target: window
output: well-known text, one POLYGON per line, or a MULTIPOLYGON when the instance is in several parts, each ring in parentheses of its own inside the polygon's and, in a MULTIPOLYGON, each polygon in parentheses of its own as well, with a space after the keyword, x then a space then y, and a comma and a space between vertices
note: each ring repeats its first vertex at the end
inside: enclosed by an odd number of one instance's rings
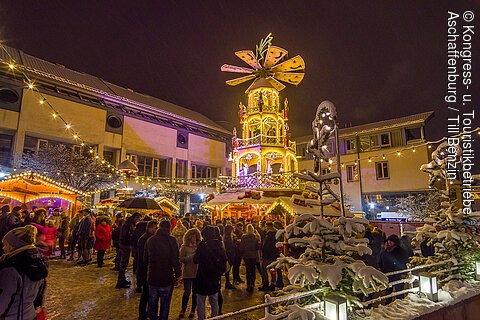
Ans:
POLYGON ((104 150, 103 155, 104 160, 109 163, 112 164, 116 163, 115 162, 115 152, 112 150, 104 150))
POLYGON ((81 155, 82 153, 82 148, 83 150, 82 146, 78 145, 73 145, 72 148, 73 153, 78 154, 76 155, 81 155))
POLYGON ((297 145, 296 151, 296 155, 299 157, 303 157, 302 158, 306 156, 306 147, 308 147, 304 144, 299 144, 301 145, 297 145))
POLYGON ((356 143, 355 139, 348 139, 346 140, 345 141, 346 149, 347 153, 350 153, 355 151, 356 149, 356 143))
POLYGON ((405 129, 405 135, 407 143, 411 141, 420 140, 422 139, 421 132, 421 128, 419 127, 415 128, 411 128, 405 129))
POLYGON ((384 161, 386 162, 377 162, 376 165, 376 176, 377 180, 384 179, 389 179, 389 173, 388 162, 384 161))
POLYGON ((191 177, 195 179, 196 178, 216 178, 219 171, 217 168, 208 167, 206 166, 196 165, 192 165, 192 173, 191 177))
POLYGON ((382 147, 386 147, 391 145, 390 140, 390 134, 388 133, 383 133, 385 134, 380 134, 380 138, 381 144, 382 147))
POLYGON ((0 165, 8 167, 10 166, 12 158, 12 149, 13 137, 12 135, 4 134, 0 134, 0 165))
POLYGON ((154 158, 152 161, 152 172, 151 176, 154 177, 159 177, 160 171, 160 160, 154 158))
POLYGON ((348 165, 346 166, 347 180, 349 182, 358 181, 358 170, 357 165, 348 165))
POLYGON ((176 165, 176 178, 183 178, 183 179, 187 178, 187 161, 185 160, 178 160, 177 158, 176 165))

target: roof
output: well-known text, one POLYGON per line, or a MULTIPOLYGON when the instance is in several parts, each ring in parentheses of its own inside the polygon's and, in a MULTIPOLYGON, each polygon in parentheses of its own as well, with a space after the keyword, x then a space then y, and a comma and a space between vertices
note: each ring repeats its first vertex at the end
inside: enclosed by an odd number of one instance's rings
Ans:
MULTIPOLYGON (((389 130, 396 128, 405 127, 418 124, 424 124, 434 116, 434 111, 429 111, 425 112, 407 116, 374 122, 350 127, 346 128, 340 128, 340 136, 360 135, 389 130)), ((307 136, 303 136, 295 139, 297 142, 301 142, 310 141, 312 137, 311 134, 307 136)))
MULTIPOLYGON (((40 79, 51 81, 63 85, 71 86, 85 90, 100 96, 105 99, 120 100, 127 103, 131 103, 137 106, 156 109, 156 111, 171 117, 185 121, 189 121, 221 132, 227 134, 231 133, 218 124, 202 114, 166 101, 119 86, 92 75, 72 70, 62 65, 53 63, 30 55, 18 49, 5 46, 5 48, 18 65, 18 67, 40 79)), ((3 50, 0 50, 0 60, 7 63, 11 61, 9 57, 3 50)))

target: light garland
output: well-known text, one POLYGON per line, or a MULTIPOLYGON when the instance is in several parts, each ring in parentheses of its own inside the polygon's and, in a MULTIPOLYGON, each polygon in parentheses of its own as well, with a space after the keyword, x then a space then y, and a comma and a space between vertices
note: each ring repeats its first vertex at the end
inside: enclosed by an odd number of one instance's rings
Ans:
MULTIPOLYGON (((349 161, 343 161, 340 163, 342 168, 347 164, 354 163, 352 164, 357 165, 361 161, 366 161, 371 162, 375 159, 380 159, 385 160, 388 155, 395 155, 398 157, 402 156, 403 152, 408 151, 412 151, 414 154, 417 150, 416 149, 420 147, 427 146, 428 149, 431 149, 432 145, 438 144, 448 140, 448 138, 462 138, 466 134, 473 134, 475 133, 480 134, 480 127, 478 127, 471 131, 467 132, 463 132, 453 136, 448 137, 444 137, 438 140, 434 141, 429 141, 414 145, 410 145, 410 146, 398 149, 398 148, 393 151, 385 152, 378 155, 370 156, 359 158, 349 161)), ((374 150, 377 151, 379 150, 374 150)))
MULTIPOLYGON (((17 68, 17 63, 5 47, 0 43, 0 48, 4 51, 7 56, 9 60, 8 62, 2 61, 3 63, 7 64, 9 69, 13 72, 17 69, 23 77, 28 89, 35 93, 39 94, 39 104, 48 106, 51 110, 53 119, 58 119, 62 122, 66 129, 70 134, 73 140, 79 142, 81 147, 86 147, 91 154, 95 153, 95 149, 88 144, 85 140, 81 139, 78 133, 72 128, 72 124, 68 122, 64 118, 51 103, 35 85, 35 82, 31 80, 25 72, 21 68, 17 68)), ((124 175, 113 165, 102 159, 102 164, 107 163, 107 168, 112 167, 112 172, 119 175, 124 178, 124 175)), ((102 191, 111 189, 119 184, 115 183, 110 186, 112 187, 107 187, 89 192, 91 194, 102 191)), ((99 159, 99 155, 95 155, 95 159, 99 159)))
POLYGON ((64 183, 59 182, 47 176, 37 173, 30 171, 26 171, 21 173, 10 175, 0 179, 0 182, 7 182, 13 180, 17 180, 25 178, 29 178, 33 180, 43 180, 42 182, 49 187, 60 188, 62 192, 74 194, 85 195, 88 193, 79 190, 64 183))

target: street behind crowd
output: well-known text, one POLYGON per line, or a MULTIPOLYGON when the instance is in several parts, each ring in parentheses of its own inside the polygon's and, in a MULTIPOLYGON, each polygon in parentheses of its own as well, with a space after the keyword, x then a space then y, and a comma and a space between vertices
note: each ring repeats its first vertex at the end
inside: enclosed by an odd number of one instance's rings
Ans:
MULTIPOLYGON (((117 272, 110 270, 113 266, 111 254, 107 254, 104 268, 97 268, 95 263, 84 266, 77 266, 74 261, 56 260, 51 260, 47 282, 46 302, 45 303, 48 319, 59 320, 106 320, 111 319, 134 320, 138 319, 138 304, 140 293, 135 292, 134 287, 127 289, 116 289, 117 272)), ((221 289, 224 297, 223 314, 259 304, 264 302, 264 293, 256 290, 252 293, 246 292, 246 284, 239 284, 236 289, 227 290, 221 289)), ((181 299, 184 287, 180 285, 174 289, 169 319, 177 319, 181 308, 181 299)), ((249 313, 242 317, 235 317, 235 319, 260 319, 265 315, 262 309, 254 313, 249 313)), ((132 280, 131 267, 126 275, 132 280)), ((258 274, 256 286, 262 286, 258 274)), ((245 273, 242 267, 242 278, 245 279, 245 273)), ((207 303, 208 315, 210 310, 207 303)))

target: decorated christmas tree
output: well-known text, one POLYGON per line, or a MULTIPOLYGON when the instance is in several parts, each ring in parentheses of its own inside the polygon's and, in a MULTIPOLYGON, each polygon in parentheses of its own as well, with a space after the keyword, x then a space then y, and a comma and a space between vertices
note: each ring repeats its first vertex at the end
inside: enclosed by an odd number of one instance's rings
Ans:
MULTIPOLYGON (((430 187, 438 190, 434 194, 440 204, 439 209, 424 208, 425 224, 421 227, 417 228, 414 243, 422 245, 424 256, 412 258, 411 263, 415 265, 419 265, 449 260, 449 272, 441 274, 441 281, 445 282, 452 279, 472 279, 475 263, 480 257, 479 249, 480 241, 475 225, 474 217, 466 214, 452 203, 450 187, 454 184, 447 179, 446 171, 448 155, 447 151, 448 145, 445 141, 432 153, 432 161, 422 166, 421 170, 430 174, 430 187)), ((440 268, 445 270, 445 265, 432 267, 429 271, 434 272, 440 268)), ((461 162, 461 149, 457 149, 457 160, 461 162)))
MULTIPOLYGON (((312 123, 314 137, 309 145, 309 150, 314 156, 315 163, 313 172, 309 172, 305 175, 297 174, 299 178, 310 182, 308 190, 317 194, 320 199, 321 209, 318 215, 303 214, 295 218, 293 222, 284 229, 277 232, 277 238, 287 240, 290 256, 282 256, 270 266, 288 269, 288 277, 290 284, 282 290, 281 294, 295 294, 315 290, 319 293, 292 300, 276 309, 270 318, 275 319, 288 315, 288 319, 323 319, 318 304, 326 296, 332 294, 344 298, 352 305, 357 305, 361 307, 359 296, 369 294, 370 290, 381 290, 387 287, 388 279, 383 273, 357 259, 365 255, 371 255, 372 251, 367 245, 369 240, 363 237, 368 220, 361 218, 347 218, 343 216, 331 222, 323 218, 323 207, 344 200, 329 187, 328 182, 341 177, 339 172, 321 175, 321 166, 322 162, 331 164, 331 153, 326 145, 333 132, 337 130, 335 119, 337 114, 334 105, 328 101, 324 101, 318 107, 315 119, 312 123)), ((344 211, 342 207, 342 216, 344 211)))

